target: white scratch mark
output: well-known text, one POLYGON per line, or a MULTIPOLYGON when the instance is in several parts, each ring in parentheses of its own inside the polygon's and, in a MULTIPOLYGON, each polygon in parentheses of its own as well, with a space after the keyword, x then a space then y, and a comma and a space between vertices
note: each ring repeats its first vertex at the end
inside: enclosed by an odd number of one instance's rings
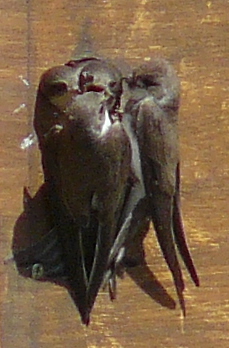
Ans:
POLYGON ((28 87, 30 84, 28 80, 26 79, 21 75, 19 75, 20 80, 28 87))
POLYGON ((21 145, 20 143, 20 147, 23 151, 24 150, 37 143, 38 140, 36 135, 33 133, 30 134, 22 140, 21 145))
POLYGON ((14 114, 18 113, 27 106, 26 105, 25 103, 21 103, 23 104, 19 105, 19 107, 14 110, 13 113, 14 114))

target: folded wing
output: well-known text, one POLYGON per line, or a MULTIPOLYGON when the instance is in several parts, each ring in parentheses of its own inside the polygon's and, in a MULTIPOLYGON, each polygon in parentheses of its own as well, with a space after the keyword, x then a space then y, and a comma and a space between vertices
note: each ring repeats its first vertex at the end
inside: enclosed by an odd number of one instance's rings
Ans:
POLYGON ((180 206, 180 184, 179 161, 178 134, 178 124, 177 119, 179 104, 179 83, 173 69, 166 61, 160 59, 156 59, 147 64, 142 66, 135 70, 131 78, 127 79, 128 91, 128 95, 125 107, 126 112, 132 115, 135 122, 135 128, 137 135, 139 147, 146 193, 149 200, 149 210, 160 246, 166 261, 172 273, 182 310, 185 314, 185 306, 183 297, 184 283, 179 263, 176 254, 175 243, 194 282, 198 287, 199 283, 198 277, 186 242, 182 221, 180 206))

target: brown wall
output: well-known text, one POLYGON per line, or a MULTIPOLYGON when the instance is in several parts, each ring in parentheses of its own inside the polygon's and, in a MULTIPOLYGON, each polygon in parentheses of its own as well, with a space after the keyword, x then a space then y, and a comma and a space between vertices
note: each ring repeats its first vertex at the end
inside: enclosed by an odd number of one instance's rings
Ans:
POLYGON ((229 346, 229 249, 228 240, 229 218, 228 214, 229 198, 229 37, 229 2, 225 0, 200 1, 186 0, 121 0, 35 1, 9 0, 1 3, 1 48, 0 61, 2 81, 1 87, 0 146, 0 247, 1 251, 0 270, 1 274, 0 297, 2 320, 1 348, 113 347, 117 348, 142 347, 170 348, 225 347, 229 346), (133 66, 155 55, 160 55, 169 59, 175 66, 181 79, 182 89, 182 103, 180 113, 180 130, 182 173, 182 200, 184 219, 190 246, 200 275, 201 287, 196 289, 187 276, 186 285, 187 319, 181 320, 179 305, 173 310, 173 299, 177 301, 171 278, 157 246, 153 231, 148 236, 145 244, 148 264, 153 274, 141 278, 141 268, 119 281, 118 298, 114 303, 109 302, 107 293, 100 293, 92 314, 92 322, 88 329, 81 325, 79 315, 65 289, 49 283, 40 283, 19 276, 14 263, 2 264, 11 253, 11 241, 15 222, 22 209, 22 189, 24 185, 30 186, 31 191, 35 192, 42 180, 39 155, 36 148, 24 151, 20 150, 20 142, 31 130, 35 93, 40 74, 48 67, 65 62, 72 57, 79 56, 82 50, 85 35, 91 38, 96 52, 102 56, 116 59, 121 62, 126 61, 133 66), (164 292, 164 301, 158 301, 158 292, 164 292), (29 81, 29 87, 22 82, 22 77, 29 81))

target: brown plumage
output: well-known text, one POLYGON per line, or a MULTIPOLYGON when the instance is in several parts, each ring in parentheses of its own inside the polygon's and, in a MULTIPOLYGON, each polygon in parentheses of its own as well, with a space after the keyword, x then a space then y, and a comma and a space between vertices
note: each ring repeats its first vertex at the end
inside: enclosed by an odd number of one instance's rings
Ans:
POLYGON ((69 61, 64 65, 51 68, 42 75, 38 90, 35 110, 34 125, 41 150, 45 184, 45 194, 48 198, 49 216, 52 228, 48 234, 41 242, 16 256, 19 260, 33 270, 33 262, 38 276, 43 272, 52 280, 59 277, 67 281, 70 292, 79 310, 83 323, 89 324, 90 316, 97 294, 102 284, 109 284, 111 298, 115 298, 116 286, 116 270, 126 264, 126 249, 132 238, 140 233, 145 221, 151 219, 164 257, 172 274, 181 307, 185 315, 185 305, 183 295, 184 283, 176 252, 177 248, 195 284, 199 286, 199 279, 187 245, 180 208, 180 169, 178 129, 178 116, 180 92, 179 81, 171 65, 163 59, 154 59, 134 70, 131 77, 126 78, 108 61, 92 57, 69 61))
POLYGON ((58 225, 59 236, 63 246, 66 265, 73 297, 77 304, 84 323, 89 324, 89 315, 101 284, 106 270, 110 250, 116 235, 117 227, 126 194, 129 179, 131 175, 131 151, 128 137, 116 113, 116 106, 119 102, 120 92, 120 83, 118 70, 100 60, 92 59, 77 61, 71 61, 66 65, 53 68, 46 72, 41 78, 37 98, 34 122, 35 129, 38 136, 41 153, 45 179, 50 188, 54 223, 58 225))
POLYGON ((184 283, 182 274, 176 254, 175 242, 195 285, 199 287, 199 280, 187 245, 182 220, 180 205, 180 168, 178 133, 178 115, 180 91, 179 85, 179 81, 172 66, 165 60, 156 58, 134 70, 132 76, 124 81, 124 91, 122 97, 122 102, 125 113, 131 115, 133 127, 137 136, 141 161, 143 177, 148 201, 148 213, 152 219, 159 243, 166 261, 172 273, 177 292, 183 313, 185 314, 185 306, 183 297, 184 283))

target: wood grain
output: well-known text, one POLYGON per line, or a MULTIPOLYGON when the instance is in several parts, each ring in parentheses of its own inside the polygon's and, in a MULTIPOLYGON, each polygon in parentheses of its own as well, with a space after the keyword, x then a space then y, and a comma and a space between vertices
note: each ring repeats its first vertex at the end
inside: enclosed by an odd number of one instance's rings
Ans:
POLYGON ((229 120, 228 116, 229 108, 228 80, 229 76, 229 2, 224 0, 211 1, 171 0, 154 1, 146 0, 92 0, 66 1, 35 1, 10 0, 2 2, 1 39, 1 54, 0 58, 2 81, 1 89, 0 146, 0 221, 1 279, 0 292, 1 314, 1 348, 56 348, 63 347, 102 348, 155 347, 160 348, 229 347, 229 257, 228 234, 229 218, 228 214, 229 196, 229 120), (180 114, 180 134, 182 165, 182 199, 184 219, 190 246, 200 275, 201 288, 195 288, 187 276, 186 283, 187 318, 182 320, 178 306, 174 310, 176 298, 170 274, 160 253, 152 228, 145 241, 145 247, 148 267, 135 269, 119 282, 118 299, 111 303, 106 292, 101 291, 92 314, 92 323, 87 329, 81 325, 78 313, 65 289, 53 284, 36 282, 19 276, 13 262, 2 263, 10 255, 14 224, 22 209, 22 189, 25 184, 35 193, 42 181, 39 152, 36 147, 24 151, 20 150, 20 142, 31 131, 36 88, 40 75, 46 68, 65 62, 69 59, 80 55, 85 46, 85 40, 98 55, 114 59, 122 64, 126 61, 133 66, 149 59, 155 54, 168 58, 175 66, 181 79, 182 89, 182 102, 180 114), (29 86, 22 82, 28 80, 29 86))

